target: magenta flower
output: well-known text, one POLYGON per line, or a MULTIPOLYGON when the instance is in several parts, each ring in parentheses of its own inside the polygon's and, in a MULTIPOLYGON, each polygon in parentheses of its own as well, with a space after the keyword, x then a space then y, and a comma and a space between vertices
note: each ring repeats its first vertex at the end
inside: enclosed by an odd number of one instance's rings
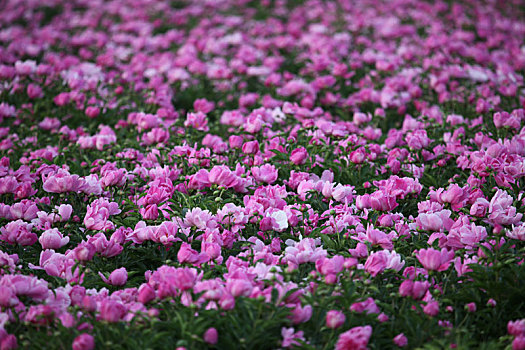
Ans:
POLYGON ((39 239, 40 244, 42 245, 42 249, 59 249, 65 245, 70 241, 69 237, 63 237, 62 233, 60 233, 58 229, 48 229, 42 233, 39 239))
POLYGON ((296 165, 301 165, 305 163, 307 159, 308 155, 306 148, 302 147, 300 147, 295 149, 291 152, 290 159, 291 162, 296 165))
POLYGON ((278 176, 278 169, 273 165, 269 164, 266 164, 259 167, 252 167, 251 170, 252 174, 256 181, 264 183, 272 184, 273 183, 277 180, 278 176))
POLYGON ((341 327, 344 323, 346 319, 345 315, 341 311, 335 310, 331 310, 327 312, 326 317, 326 325, 328 328, 335 329, 341 327))
POLYGON ((188 113, 187 116, 185 123, 184 121, 184 126, 187 127, 191 127, 197 130, 202 131, 209 131, 208 122, 208 120, 205 113, 198 111, 200 112, 194 113, 188 113))
POLYGON ((93 336, 89 334, 83 333, 75 338, 72 345, 73 350, 93 350, 95 347, 95 341, 93 336))
POLYGON ((396 345, 400 347, 404 347, 408 345, 408 340, 406 336, 402 333, 401 333, 396 336, 393 340, 396 345))
POLYGON ((334 350, 366 350, 369 341, 372 334, 372 326, 365 326, 363 327, 355 327, 341 334, 339 337, 334 350))
POLYGON ((142 303, 142 304, 146 304, 155 299, 156 296, 155 291, 149 284, 143 284, 139 287, 138 292, 138 301, 142 303))
POLYGON ((114 226, 112 222, 108 220, 109 216, 119 214, 120 210, 117 203, 109 201, 105 199, 97 199, 88 205, 86 214, 84 218, 84 224, 87 229, 94 230, 101 230, 105 231, 113 228, 114 226))
POLYGON ((33 227, 33 225, 20 220, 10 222, 6 225, 0 228, 0 239, 10 244, 19 244, 25 246, 33 245, 38 239, 37 235, 31 231, 33 227))
POLYGON ((258 141, 247 141, 249 142, 245 142, 242 147, 242 152, 246 154, 257 154, 259 151, 259 145, 258 141))
POLYGON ((323 258, 317 260, 315 264, 317 271, 321 274, 325 276, 326 283, 331 284, 335 283, 337 280, 337 274, 343 270, 344 266, 344 257, 339 255, 335 255, 334 257, 330 258, 323 257, 323 258))
POLYGON ((77 192, 83 190, 85 184, 83 180, 77 175, 72 175, 66 170, 60 169, 56 172, 47 175, 42 177, 43 185, 43 189, 47 192, 56 193, 73 192, 77 192))
POLYGON ((207 343, 213 345, 217 343, 218 339, 218 333, 216 329, 212 327, 207 329, 203 336, 203 340, 207 343))
POLYGON ((127 311, 125 306, 119 301, 110 298, 106 298, 101 302, 99 310, 99 316, 102 320, 110 322, 117 322, 121 320, 125 315, 127 311))
POLYGON ((416 257, 426 270, 431 271, 431 270, 438 271, 444 271, 448 269, 451 263, 454 258, 454 251, 450 250, 450 251, 444 248, 440 251, 436 250, 432 248, 426 249, 421 249, 416 253, 416 257))
POLYGON ((383 250, 376 252, 372 253, 367 259, 364 266, 365 270, 375 277, 386 269, 393 269, 397 271, 401 270, 405 263, 404 261, 401 261, 401 256, 394 251, 383 250))
POLYGON ((100 114, 100 110, 98 107, 94 106, 88 106, 85 111, 86 116, 90 118, 95 118, 100 114))
POLYGON ((100 271, 99 274, 100 276, 104 282, 114 286, 122 286, 126 284, 128 278, 128 274, 126 269, 127 268, 123 267, 113 271, 107 279, 100 271))

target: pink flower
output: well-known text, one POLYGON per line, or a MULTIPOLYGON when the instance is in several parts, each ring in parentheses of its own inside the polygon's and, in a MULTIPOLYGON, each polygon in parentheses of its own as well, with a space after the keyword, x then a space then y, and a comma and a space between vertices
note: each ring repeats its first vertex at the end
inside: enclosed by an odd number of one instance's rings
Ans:
POLYGON ((488 210, 489 214, 489 221, 494 224, 505 225, 510 225, 518 223, 522 219, 523 214, 517 212, 516 207, 513 206, 513 199, 505 190, 498 189, 496 193, 490 202, 488 210))
POLYGON ((169 140, 170 136, 170 133, 166 130, 162 128, 153 128, 148 132, 144 134, 143 133, 142 139, 145 145, 150 145, 164 143, 169 140))
POLYGON ((197 278, 197 270, 192 268, 179 268, 174 271, 175 282, 175 286, 182 291, 188 290, 194 287, 197 278))
POLYGON ((16 296, 12 288, 7 286, 0 286, 0 306, 8 308, 11 307, 15 306, 20 302, 18 298, 16 296))
POLYGON ((260 131, 264 124, 264 122, 260 114, 253 112, 245 121, 243 126, 245 131, 249 133, 256 133, 260 131))
POLYGON ((93 350, 95 347, 95 341, 93 336, 89 334, 83 333, 75 338, 72 345, 73 350, 93 350))
POLYGON ((108 220, 109 216, 119 214, 120 210, 117 203, 113 202, 109 202, 108 200, 102 198, 94 201, 89 205, 88 205, 86 214, 84 218, 84 224, 87 229, 94 230, 101 230, 105 231, 113 228, 114 226, 112 222, 108 220))
POLYGON ((56 105, 59 106, 63 106, 69 103, 70 99, 70 94, 67 92, 63 92, 55 96, 53 100, 56 105))
POLYGON ((194 226, 201 230, 205 230, 207 228, 215 228, 217 224, 216 220, 209 210, 203 210, 199 207, 195 207, 186 213, 184 220, 185 226, 189 227, 194 226))
POLYGON ((142 208, 140 209, 140 213, 145 220, 153 220, 157 219, 159 214, 158 212, 158 208, 157 204, 149 204, 151 205, 147 205, 146 208, 142 208))
POLYGON ((259 145, 258 141, 249 141, 245 143, 244 143, 242 147, 242 152, 245 154, 257 154, 259 151, 259 145))
POLYGON ((207 343, 213 345, 217 343, 218 339, 218 333, 216 329, 212 327, 207 329, 203 336, 203 340, 207 343))
POLYGON ((447 236, 447 245, 450 247, 457 248, 472 247, 487 237, 486 228, 482 226, 478 226, 473 223, 470 223, 468 218, 465 216, 461 216, 454 224, 450 229, 450 232, 447 236))
POLYGON ((407 344, 408 346, 408 340, 406 336, 402 333, 400 333, 393 339, 394 343, 399 347, 405 347, 407 344))
POLYGON ((393 269, 399 272, 404 265, 404 261, 401 261, 401 256, 393 251, 383 250, 376 252, 372 253, 367 259, 364 266, 365 270, 375 277, 378 274, 382 272, 386 269, 393 269))
MULTIPOLYGON (((16 336, 12 334, 9 334, 5 333, 5 337, 3 337, 0 343, 0 348, 3 350, 13 350, 18 348, 18 345, 16 336)), ((3 329, 1 331, 5 332, 3 329)))
POLYGON ((341 311, 335 310, 331 310, 327 312, 326 317, 326 325, 328 328, 335 329, 341 327, 344 323, 346 319, 345 315, 341 311))
POLYGON ((516 113, 509 114, 508 112, 504 111, 502 112, 496 112, 493 117, 493 121, 496 128, 501 128, 505 126, 514 127, 512 128, 519 129, 521 124, 520 119, 516 114, 516 113))
POLYGON ((382 231, 375 229, 372 225, 368 224, 366 231, 366 235, 362 239, 369 242, 374 246, 378 245, 382 248, 388 250, 392 250, 393 246, 392 239, 395 237, 391 234, 387 234, 382 231))
POLYGON ((211 183, 209 179, 209 172, 205 169, 200 169, 198 172, 191 176, 189 181, 188 186, 191 189, 203 189, 210 186, 211 183))
POLYGON ((468 197, 468 192, 456 184, 452 184, 445 190, 441 187, 437 192, 437 200, 441 203, 450 203, 452 210, 457 211, 464 206, 465 202, 468 197))
POLYGON ((225 165, 219 165, 213 167, 210 171, 208 177, 209 183, 216 184, 223 187, 228 188, 236 187, 240 181, 238 177, 235 173, 231 171, 229 167, 225 165))
POLYGON ((82 190, 85 185, 83 180, 77 175, 71 175, 68 171, 63 169, 59 169, 56 173, 51 173, 46 176, 42 176, 43 184, 43 189, 47 192, 56 193, 73 192, 77 192, 82 190))
POLYGON ((513 227, 512 231, 511 231, 506 234, 509 238, 518 240, 523 241, 525 241, 525 224, 522 224, 516 227, 513 227))
POLYGON ((145 304, 146 304, 155 299, 156 296, 155 291, 149 284, 143 284, 139 287, 138 292, 138 296, 137 298, 140 303, 145 304))
POLYGON ((468 312, 472 313, 476 312, 477 308, 476 303, 472 302, 467 304, 466 303, 465 308, 466 308, 468 312))
POLYGON ((423 308, 423 312, 428 315, 430 316, 434 316, 438 315, 439 311, 439 303, 436 301, 429 301, 423 308))
POLYGON ((352 186, 339 184, 333 188, 332 193, 331 195, 333 199, 339 202, 343 202, 344 203, 345 201, 350 202, 352 201, 354 192, 354 186, 352 186))
POLYGON ((202 143, 203 145, 212 148, 213 152, 220 154, 224 153, 228 148, 228 146, 226 142, 224 142, 220 136, 209 134, 208 134, 203 138, 202 143))
POLYGON ((336 350, 366 350, 370 338, 372 333, 372 326, 365 326, 363 327, 355 327, 345 332, 340 335, 335 347, 336 350))
POLYGON ((201 112, 205 114, 206 114, 212 111, 215 107, 215 103, 211 101, 209 101, 203 98, 204 99, 196 99, 194 102, 193 106, 196 112, 201 112))
POLYGON ((354 257, 359 258, 364 258, 368 256, 368 248, 366 245, 366 244, 359 242, 354 249, 349 249, 349 253, 354 257))
POLYGON ((208 261, 209 261, 210 257, 205 253, 198 253, 196 250, 192 249, 190 244, 183 242, 177 254, 177 258, 181 264, 184 263, 189 263, 195 265, 199 265, 208 261))
POLYGON ((33 84, 29 84, 27 87, 27 93, 29 98, 32 99, 40 98, 44 96, 42 89, 39 85, 33 84))
POLYGON ((427 134, 426 130, 422 129, 412 132, 406 134, 406 140, 410 148, 413 149, 417 150, 428 147, 431 141, 428 137, 427 134))
POLYGON ((507 325, 507 330, 510 335, 517 336, 525 336, 525 319, 520 319, 522 320, 509 321, 507 325))
POLYGON ((14 117, 16 114, 16 108, 4 102, 3 102, 1 103, 0 104, 0 120, 3 120, 4 117, 14 117))
POLYGON ((265 165, 258 167, 252 167, 251 170, 253 177, 259 182, 261 182, 271 184, 275 182, 277 180, 278 176, 278 171, 275 167, 274 165, 269 164, 265 164, 265 165))
POLYGON ((273 219, 272 223, 273 227, 272 227, 275 231, 280 232, 284 231, 285 230, 289 227, 288 218, 285 211, 281 210, 276 210, 275 212, 274 210, 270 216, 273 219))
POLYGON ((31 231, 34 226, 25 222, 21 220, 15 220, 17 221, 12 221, 0 229, 0 239, 10 244, 19 244, 25 246, 33 245, 38 239, 37 235, 31 231))
POLYGON ((304 333, 303 331, 299 331, 295 333, 294 328, 287 328, 283 327, 281 330, 281 334, 283 338, 281 345, 285 348, 288 348, 294 346, 298 346, 301 344, 296 340, 303 340, 304 342, 304 333))
POLYGON ((46 130, 50 130, 57 129, 60 127, 61 123, 58 118, 53 118, 45 117, 43 121, 38 124, 41 129, 46 130))
POLYGON ((112 299, 106 298, 101 302, 99 310, 99 317, 103 320, 110 322, 117 322, 121 320, 125 316, 126 312, 126 307, 119 301, 112 299))
POLYGON ((62 233, 60 233, 58 229, 49 229, 45 231, 41 234, 40 238, 38 239, 43 249, 59 249, 65 245, 70 241, 69 237, 63 237, 62 233))
POLYGON ((477 200, 472 204, 470 211, 470 214, 473 216, 480 217, 484 217, 486 214, 490 203, 484 198, 480 198, 475 199, 477 200))
POLYGON ((259 226, 260 230, 265 232, 268 231, 272 230, 274 225, 273 221, 275 221, 275 219, 271 220, 273 219, 270 217, 265 217, 261 219, 259 226))
POLYGON ((22 75, 29 75, 33 73, 37 70, 37 66, 36 62, 32 60, 20 61, 19 60, 15 62, 15 69, 17 74, 22 75))
POLYGON ((416 257, 426 270, 444 271, 448 269, 454 257, 454 251, 450 250, 450 251, 444 248, 440 251, 430 248, 428 249, 421 249, 417 252, 416 257))
POLYGON ((251 282, 245 279, 235 278, 237 279, 228 279, 226 282, 226 287, 233 297, 245 296, 249 296, 253 289, 253 286, 251 282))
POLYGON ((103 275, 100 271, 99 274, 105 283, 116 286, 122 286, 126 284, 128 278, 128 274, 126 269, 123 267, 113 271, 110 275, 108 279, 106 279, 104 275, 103 275))
POLYGON ((356 205, 358 209, 372 208, 372 209, 380 211, 391 211, 399 205, 396 201, 396 196, 390 195, 381 190, 378 190, 371 194, 367 194, 361 195, 356 197, 356 205))
POLYGON ((38 209, 37 205, 33 202, 28 200, 21 200, 23 201, 13 204, 10 208, 10 213, 13 219, 22 219, 28 221, 35 219, 38 215, 38 209))
POLYGON ((357 164, 361 164, 366 160, 367 156, 366 150, 362 147, 361 147, 356 150, 351 152, 349 158, 352 163, 357 164))
POLYGON ((305 163, 308 156, 308 153, 306 149, 307 148, 301 147, 295 149, 291 152, 290 159, 291 162, 296 165, 301 165, 305 163))
POLYGON ((125 183, 127 179, 126 175, 126 170, 124 169, 119 169, 115 170, 111 170, 105 171, 99 181, 101 185, 105 188, 105 187, 114 186, 123 186, 125 183))
POLYGON ((350 308, 350 310, 354 312, 361 313, 365 312, 368 314, 378 314, 381 312, 375 301, 372 297, 370 297, 365 300, 361 302, 357 302, 352 304, 350 308))
POLYGON ((97 117, 100 113, 100 109, 98 107, 94 106, 88 106, 85 111, 86 116, 87 116, 92 119, 97 117))
POLYGON ((82 261, 90 261, 93 257, 96 252, 96 249, 94 245, 86 242, 81 242, 78 246, 73 249, 74 256, 77 260, 82 261))
POLYGON ((185 120, 184 125, 186 127, 191 127, 196 129, 200 131, 209 131, 208 122, 208 120, 205 114, 201 112, 193 113, 192 114, 191 112, 187 114, 186 122, 185 120))
POLYGON ((303 307, 299 302, 294 309, 293 308, 291 312, 290 319, 291 319, 293 324, 298 324, 306 322, 311 319, 313 309, 311 305, 307 305, 303 307))
POLYGON ((446 230, 449 230, 452 225, 453 225, 454 221, 450 219, 451 211, 449 210, 442 210, 442 211, 431 213, 420 213, 418 217, 416 218, 416 222, 420 221, 419 222, 420 226, 422 230, 426 230, 434 232, 446 230))
POLYGON ((13 291, 16 296, 27 296, 35 301, 40 302, 46 299, 49 295, 50 291, 48 288, 48 284, 46 281, 38 279, 37 277, 21 275, 3 275, 0 280, 0 286, 8 287, 13 291))
POLYGON ((417 300, 421 299, 426 294, 431 284, 427 281, 419 281, 405 280, 400 284, 399 291, 400 295, 404 297, 409 296, 417 300))
POLYGON ((335 255, 332 259, 324 257, 317 260, 315 264, 317 271, 321 274, 325 276, 326 283, 331 284, 335 283, 337 279, 337 274, 343 270, 344 266, 343 267, 344 261, 344 257, 339 255, 335 255))
POLYGON ((228 140, 230 147, 234 149, 239 149, 241 148, 243 144, 243 140, 242 136, 235 135, 231 135, 228 140))
POLYGON ((18 189, 19 184, 17 180, 14 176, 7 176, 0 178, 0 194, 13 193, 18 189))
POLYGON ((353 116, 353 121, 356 125, 360 126, 359 125, 367 123, 371 121, 372 119, 372 115, 369 113, 356 112, 353 116))
POLYGON ((512 343, 512 350, 525 350, 525 335, 520 335, 515 338, 512 343))
POLYGON ((59 209, 58 210, 58 221, 56 218, 55 221, 65 222, 69 220, 71 216, 73 209, 71 205, 67 204, 63 204, 55 208, 59 209))

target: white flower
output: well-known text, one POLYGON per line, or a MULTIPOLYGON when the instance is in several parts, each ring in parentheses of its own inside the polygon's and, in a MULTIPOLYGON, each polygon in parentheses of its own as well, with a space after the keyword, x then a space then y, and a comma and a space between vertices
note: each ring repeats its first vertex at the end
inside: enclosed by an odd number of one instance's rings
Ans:
POLYGON ((270 215, 270 216, 275 219, 277 225, 274 229, 279 232, 281 232, 288 228, 288 219, 286 213, 282 210, 278 210, 274 212, 270 215))

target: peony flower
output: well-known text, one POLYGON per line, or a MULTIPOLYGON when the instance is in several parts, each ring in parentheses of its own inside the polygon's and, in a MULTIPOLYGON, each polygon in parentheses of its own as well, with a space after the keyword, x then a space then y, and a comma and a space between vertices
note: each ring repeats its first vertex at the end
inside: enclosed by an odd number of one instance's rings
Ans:
POLYGON ((48 229, 42 233, 39 239, 38 239, 43 249, 58 249, 66 245, 70 241, 69 237, 63 237, 62 233, 60 233, 58 229, 48 229))
POLYGON ((341 334, 340 335, 336 344, 335 350, 366 350, 369 341, 372 333, 372 326, 365 326, 363 327, 355 327, 341 334))
POLYGON ((75 338, 72 345, 72 349, 75 350, 93 350, 95 347, 95 341, 93 336, 89 334, 83 333, 75 338))
POLYGON ((450 251, 444 248, 440 251, 430 248, 428 249, 421 249, 416 253, 416 257, 426 270, 444 271, 448 269, 454 257, 454 251, 450 250, 450 251))
POLYGON ((328 328, 335 329, 341 327, 344 323, 346 319, 345 315, 340 311, 336 310, 331 310, 327 312, 326 317, 326 325, 328 328))

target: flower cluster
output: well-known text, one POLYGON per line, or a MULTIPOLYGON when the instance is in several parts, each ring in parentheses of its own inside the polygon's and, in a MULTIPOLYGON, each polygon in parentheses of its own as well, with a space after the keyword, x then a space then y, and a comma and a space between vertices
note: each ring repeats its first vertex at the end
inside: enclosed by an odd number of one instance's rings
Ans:
POLYGON ((0 348, 71 348, 78 350, 101 348, 315 348, 356 349, 406 347, 525 348, 525 307, 522 299, 525 277, 525 11, 520 1, 493 1, 339 0, 335 1, 235 0, 209 1, 113 0, 109 1, 6 0, 0 16, 0 348))

